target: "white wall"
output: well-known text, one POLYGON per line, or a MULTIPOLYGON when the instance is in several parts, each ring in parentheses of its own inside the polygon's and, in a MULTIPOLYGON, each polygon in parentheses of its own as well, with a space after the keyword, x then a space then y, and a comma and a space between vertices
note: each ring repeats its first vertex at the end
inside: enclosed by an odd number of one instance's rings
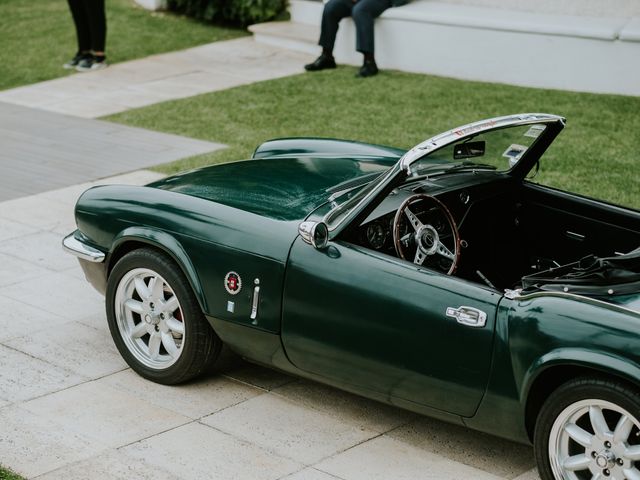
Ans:
POLYGON ((481 6, 544 13, 590 16, 631 17, 636 16, 640 17, 640 0, 437 0, 444 3, 463 5, 481 6))

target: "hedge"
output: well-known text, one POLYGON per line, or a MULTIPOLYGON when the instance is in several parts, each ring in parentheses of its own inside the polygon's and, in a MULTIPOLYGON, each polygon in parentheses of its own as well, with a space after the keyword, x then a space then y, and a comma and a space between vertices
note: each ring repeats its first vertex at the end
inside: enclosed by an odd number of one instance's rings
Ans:
POLYGON ((287 0, 168 0, 168 9, 178 12, 206 21, 228 23, 244 26, 254 23, 264 22, 273 19, 285 10, 287 0))

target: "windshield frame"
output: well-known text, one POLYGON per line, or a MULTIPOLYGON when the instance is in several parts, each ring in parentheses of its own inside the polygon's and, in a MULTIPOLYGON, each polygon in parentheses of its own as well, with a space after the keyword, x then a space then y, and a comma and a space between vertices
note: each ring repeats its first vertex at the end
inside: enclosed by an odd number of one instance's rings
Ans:
MULTIPOLYGON (((557 124, 560 128, 555 132, 543 132, 543 137, 551 134, 551 141, 564 126, 566 120, 562 116, 540 113, 527 113, 498 117, 467 124, 442 133, 426 140, 415 146, 405 153, 393 167, 364 187, 351 198, 329 211, 322 220, 327 225, 330 241, 341 233, 344 228, 365 209, 368 204, 373 201, 383 192, 390 190, 401 183, 408 177, 412 175, 412 167, 416 162, 441 149, 454 143, 466 140, 483 133, 510 127, 533 124, 557 124)), ((533 163, 527 162, 523 165, 518 164, 506 173, 517 172, 522 172, 528 164, 533 165, 538 158, 533 163)), ((452 164, 443 164, 443 168, 452 164)), ((522 177, 528 172, 523 172, 522 177)))

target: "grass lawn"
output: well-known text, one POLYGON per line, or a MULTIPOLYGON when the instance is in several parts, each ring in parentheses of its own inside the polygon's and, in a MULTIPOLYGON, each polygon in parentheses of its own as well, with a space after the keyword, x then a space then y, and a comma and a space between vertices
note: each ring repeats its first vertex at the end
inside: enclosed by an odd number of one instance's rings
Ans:
POLYGON ((248 158, 259 143, 271 138, 285 136, 313 136, 345 138, 408 148, 433 135, 465 123, 493 116, 525 112, 559 113, 568 119, 567 126, 546 154, 539 177, 544 183, 640 209, 640 174, 638 148, 640 141, 640 98, 564 92, 464 81, 437 77, 386 71, 371 79, 354 79, 355 68, 343 67, 336 70, 298 75, 152 106, 111 116, 109 120, 156 130, 225 143, 231 148, 217 153, 196 157, 160 167, 160 171, 170 173, 206 164, 248 158))
POLYGON ((0 480, 23 480, 23 477, 20 476, 14 473, 9 470, 5 469, 1 466, 0 467, 0 480))
MULTIPOLYGON (((77 49, 74 25, 66 0, 0 0, 0 37, 1 41, 0 56, 0 90, 63 76, 69 73, 61 65, 74 55, 77 49)), ((108 0, 106 4, 107 20, 107 56, 110 63, 119 62, 158 53, 182 49, 205 43, 237 37, 246 34, 243 30, 217 27, 184 17, 168 13, 154 13, 146 11, 130 0, 108 0)))

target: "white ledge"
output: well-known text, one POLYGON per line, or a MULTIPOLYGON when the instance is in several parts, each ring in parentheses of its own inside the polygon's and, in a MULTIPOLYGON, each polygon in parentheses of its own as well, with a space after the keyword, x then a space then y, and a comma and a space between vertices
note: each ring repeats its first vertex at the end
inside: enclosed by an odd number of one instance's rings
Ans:
POLYGON ((640 42, 640 17, 634 17, 627 23, 621 31, 619 36, 620 40, 629 41, 640 42))
MULTIPOLYGON (((457 5, 428 1, 418 0, 401 7, 392 8, 385 11, 381 17, 386 19, 454 26, 493 30, 586 38, 606 40, 615 40, 621 37, 620 33, 629 22, 629 18, 615 17, 594 17, 548 14, 543 14, 494 8, 457 5)), ((634 34, 639 33, 640 24, 634 31, 630 31, 625 39, 632 39, 634 34)))

